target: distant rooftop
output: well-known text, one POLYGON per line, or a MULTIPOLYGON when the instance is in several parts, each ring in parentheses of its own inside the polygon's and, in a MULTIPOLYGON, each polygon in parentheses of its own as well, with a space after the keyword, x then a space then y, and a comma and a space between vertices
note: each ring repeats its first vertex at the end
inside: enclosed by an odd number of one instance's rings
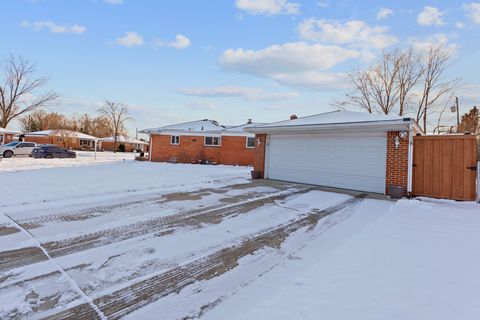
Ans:
POLYGON ((89 135, 79 132, 67 130, 52 129, 54 130, 45 130, 27 133, 24 135, 29 136, 61 136, 63 135, 69 137, 88 140, 96 140, 97 138, 93 136, 89 135))
MULTIPOLYGON (((144 144, 146 145, 149 143, 144 141, 132 138, 123 135, 117 137, 117 142, 126 143, 140 144, 144 144)), ((109 137, 100 138, 99 141, 104 142, 114 142, 114 140, 115 140, 113 136, 109 137)))

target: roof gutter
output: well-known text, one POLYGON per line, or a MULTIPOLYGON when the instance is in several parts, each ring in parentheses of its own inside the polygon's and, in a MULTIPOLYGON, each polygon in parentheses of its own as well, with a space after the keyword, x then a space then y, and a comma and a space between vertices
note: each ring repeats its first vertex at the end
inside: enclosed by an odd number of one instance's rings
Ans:
POLYGON ((360 122, 342 123, 320 124, 302 125, 282 126, 260 127, 249 127, 245 128, 245 132, 258 133, 278 133, 297 132, 308 131, 323 130, 346 129, 353 129, 373 127, 378 128, 385 127, 385 130, 392 126, 407 126, 411 123, 416 123, 410 118, 403 118, 405 119, 391 120, 370 121, 360 122))

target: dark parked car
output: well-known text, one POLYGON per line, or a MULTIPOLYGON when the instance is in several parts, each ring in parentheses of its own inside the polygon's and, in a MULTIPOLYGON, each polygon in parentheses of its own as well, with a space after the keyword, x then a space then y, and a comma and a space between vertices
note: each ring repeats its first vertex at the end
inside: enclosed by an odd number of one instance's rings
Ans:
POLYGON ((76 153, 67 149, 59 147, 55 145, 42 145, 33 149, 31 156, 35 158, 76 158, 76 153))

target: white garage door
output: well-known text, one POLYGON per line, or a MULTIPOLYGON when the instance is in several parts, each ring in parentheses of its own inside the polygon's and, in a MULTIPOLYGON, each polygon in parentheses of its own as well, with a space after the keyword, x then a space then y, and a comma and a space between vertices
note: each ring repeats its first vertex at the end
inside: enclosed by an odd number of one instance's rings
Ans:
POLYGON ((319 185, 324 186, 381 193, 385 193, 386 163, 386 133, 369 133, 368 135, 360 134, 300 135, 285 135, 281 136, 271 135, 269 141, 267 154, 266 173, 267 177, 271 179, 319 185))

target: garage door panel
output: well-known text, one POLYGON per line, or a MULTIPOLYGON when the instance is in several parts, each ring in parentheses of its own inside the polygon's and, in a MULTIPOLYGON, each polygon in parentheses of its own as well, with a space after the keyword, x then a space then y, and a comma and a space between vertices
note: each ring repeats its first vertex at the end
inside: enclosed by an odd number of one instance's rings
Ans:
POLYGON ((386 134, 379 136, 333 136, 317 135, 287 136, 279 137, 271 136, 269 141, 267 171, 268 177, 273 179, 320 185, 342 188, 382 193, 385 189, 386 155, 386 134))

